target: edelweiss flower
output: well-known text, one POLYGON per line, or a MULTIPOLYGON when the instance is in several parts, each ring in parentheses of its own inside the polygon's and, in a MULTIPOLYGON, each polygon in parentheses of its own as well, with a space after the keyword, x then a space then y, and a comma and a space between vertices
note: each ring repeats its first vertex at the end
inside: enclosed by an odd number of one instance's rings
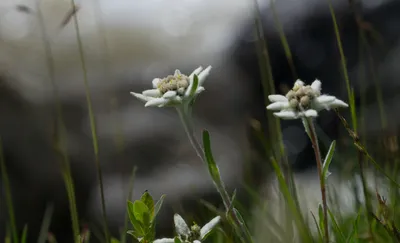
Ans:
POLYGON ((170 75, 163 79, 157 78, 152 81, 153 89, 143 91, 142 94, 131 92, 134 96, 145 103, 145 107, 152 106, 162 107, 167 106, 175 106, 189 101, 196 97, 200 93, 206 89, 202 86, 206 78, 209 74, 212 66, 208 66, 204 71, 202 67, 197 68, 189 77, 183 74, 178 70, 175 71, 174 75, 170 75), (195 75, 198 76, 198 82, 199 83, 195 84, 194 79, 195 75))
POLYGON ((274 103, 267 106, 267 109, 272 110, 279 110, 279 112, 275 112, 274 115, 280 118, 285 119, 295 119, 307 117, 317 117, 319 111, 326 109, 327 110, 334 108, 345 107, 349 107, 346 103, 338 99, 334 96, 326 95, 321 95, 321 81, 315 80, 311 85, 305 85, 301 80, 297 80, 294 85, 292 89, 285 96, 281 95, 268 95, 269 100, 274 103))
MULTIPOLYGON (((184 243, 201 243, 211 231, 218 224, 220 220, 220 216, 218 216, 214 218, 201 228, 197 225, 193 225, 190 229, 184 220, 179 214, 175 214, 174 217, 174 222, 176 231, 178 235, 179 240, 184 243)), ((175 241, 174 239, 168 238, 162 238, 164 239, 159 239, 154 241, 153 243, 174 243, 175 241)))

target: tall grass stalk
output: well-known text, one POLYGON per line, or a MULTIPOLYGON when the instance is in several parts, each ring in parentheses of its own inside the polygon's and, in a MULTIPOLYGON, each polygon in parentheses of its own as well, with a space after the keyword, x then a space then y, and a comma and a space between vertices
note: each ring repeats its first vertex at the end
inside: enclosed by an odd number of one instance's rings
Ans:
MULTIPOLYGON (((336 38, 341 59, 342 69, 346 85, 350 107, 352 122, 353 131, 357 132, 357 119, 355 102, 354 91, 350 86, 350 82, 346 62, 346 58, 343 50, 342 43, 338 26, 336 19, 335 13, 332 5, 331 0, 327 0, 328 2, 330 12, 333 23, 336 38)), ((362 184, 365 200, 367 211, 370 211, 371 207, 369 196, 366 183, 363 162, 364 164, 364 158, 363 154, 360 149, 358 155, 358 160, 360 171, 360 175, 362 180, 362 184)), ((368 223, 369 229, 369 233, 373 239, 372 221, 370 216, 367 212, 368 223)), ((359 38, 363 39, 363 34, 361 33, 359 38)), ((351 1, 353 0, 348 0, 351 1)))
POLYGON ((94 115, 89 86, 87 74, 87 70, 83 46, 80 34, 79 22, 78 21, 76 11, 78 11, 75 2, 75 0, 71 0, 71 7, 74 11, 72 18, 73 17, 74 26, 76 31, 77 42, 79 50, 79 54, 83 73, 83 78, 89 115, 92 138, 94 153, 95 157, 95 161, 99 183, 100 192, 101 200, 101 205, 104 223, 104 230, 106 242, 110 242, 110 237, 107 220, 107 216, 105 203, 104 188, 103 184, 102 171, 99 159, 99 151, 97 133, 96 124, 94 115))
POLYGON ((276 11, 275 5, 275 1, 271 1, 270 5, 273 16, 274 22, 279 34, 280 38, 285 54, 287 60, 292 73, 293 78, 295 81, 298 77, 295 66, 293 60, 293 56, 290 49, 286 36, 284 32, 284 29, 279 17, 276 11))
MULTIPOLYGON (((269 54, 266 40, 264 36, 261 19, 260 9, 257 1, 254 1, 255 7, 254 5, 255 20, 254 27, 257 40, 256 45, 262 84, 264 97, 264 105, 267 106, 269 102, 268 95, 275 93, 275 88, 269 54)), ((297 209, 300 210, 297 193, 292 171, 286 155, 282 136, 280 120, 275 118, 271 113, 267 112, 266 116, 267 118, 269 139, 267 145, 271 146, 271 152, 280 163, 283 169, 284 177, 289 188, 289 190, 295 202, 297 209), (278 152, 274 149, 276 141, 278 142, 279 149, 278 152)), ((289 64, 293 64, 292 61, 290 49, 285 37, 283 30, 280 26, 281 26, 273 4, 271 3, 272 10, 275 14, 275 20, 279 27, 277 27, 280 31, 280 35, 283 46, 288 59, 289 64)), ((289 209, 287 209, 287 221, 290 221, 289 209)), ((295 76, 294 65, 293 67, 294 74, 295 76)))
POLYGON ((53 55, 50 42, 49 37, 46 30, 42 12, 40 11, 39 2, 37 2, 38 16, 43 43, 46 56, 46 63, 51 84, 53 89, 53 93, 56 113, 56 132, 57 136, 56 141, 57 152, 60 152, 62 156, 62 173, 68 197, 70 210, 73 234, 74 234, 74 242, 79 243, 79 236, 80 232, 78 211, 77 211, 75 193, 74 184, 70 167, 69 159, 67 154, 66 141, 66 128, 64 122, 62 108, 59 97, 58 88, 56 83, 55 74, 54 62, 53 55))
POLYGON ((43 218, 41 228, 39 234, 38 241, 36 242, 41 243, 46 243, 47 236, 51 222, 51 220, 54 210, 54 205, 52 204, 48 204, 43 218))
POLYGON ((333 23, 334 30, 338 47, 339 52, 341 60, 340 60, 342 68, 343 75, 345 80, 348 97, 349 103, 350 103, 350 107, 352 122, 352 126, 355 131, 357 131, 357 117, 355 103, 354 92, 352 88, 351 89, 350 81, 347 69, 346 59, 343 48, 340 34, 339 29, 337 22, 335 13, 332 5, 331 0, 327 0, 328 2, 330 12, 333 23))
POLYGON ((13 241, 15 242, 19 242, 19 240, 17 228, 16 224, 15 213, 13 205, 11 187, 5 163, 5 158, 4 158, 2 142, 1 137, 0 138, 0 166, 1 174, 3 181, 4 188, 7 207, 8 211, 8 215, 10 223, 11 232, 13 241))

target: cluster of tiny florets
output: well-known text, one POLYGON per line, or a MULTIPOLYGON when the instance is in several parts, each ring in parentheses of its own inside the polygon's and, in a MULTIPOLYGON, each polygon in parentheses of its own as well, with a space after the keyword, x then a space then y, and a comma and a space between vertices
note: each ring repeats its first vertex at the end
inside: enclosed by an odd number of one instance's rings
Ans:
POLYGON ((157 88, 159 89, 162 94, 164 94, 169 91, 177 91, 178 95, 183 95, 188 87, 190 83, 190 80, 188 76, 182 74, 178 74, 176 75, 170 75, 163 79, 157 84, 157 88))
POLYGON ((195 224, 191 226, 190 236, 189 237, 189 241, 191 242, 195 240, 200 238, 201 236, 201 229, 199 225, 195 224))
POLYGON ((304 86, 304 85, 299 84, 294 86, 292 90, 291 90, 286 94, 286 98, 288 99, 290 107, 297 110, 305 110, 309 109, 311 104, 312 100, 319 96, 320 96, 320 92, 319 92, 315 90, 309 85, 304 86))

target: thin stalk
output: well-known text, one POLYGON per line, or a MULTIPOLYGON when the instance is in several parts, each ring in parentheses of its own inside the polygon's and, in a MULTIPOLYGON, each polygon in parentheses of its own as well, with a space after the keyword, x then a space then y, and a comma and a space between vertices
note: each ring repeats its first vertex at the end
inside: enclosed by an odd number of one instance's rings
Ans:
POLYGON ((350 104, 351 115, 352 121, 352 126, 354 130, 357 130, 357 117, 355 107, 355 103, 354 94, 350 84, 349 73, 348 75, 346 59, 343 48, 340 34, 334 10, 332 5, 331 0, 328 0, 328 3, 331 16, 333 23, 334 30, 338 46, 339 52, 341 59, 341 63, 343 75, 346 83, 346 87, 348 95, 348 99, 350 104))
MULTIPOLYGON (((226 209, 234 223, 234 227, 240 232, 242 242, 248 242, 252 242, 251 238, 248 233, 246 227, 241 222, 235 210, 231 210, 231 200, 229 195, 225 188, 222 180, 216 181, 213 180, 214 184, 222 199, 224 205, 226 209), (245 241, 243 237, 247 238, 247 241, 245 241)), ((189 112, 185 112, 184 108, 176 108, 183 126, 188 138, 194 149, 196 153, 207 167, 207 162, 205 156, 204 151, 202 147, 198 141, 195 135, 192 123, 192 119, 188 115, 189 112)))
POLYGON ((38 16, 41 28, 41 33, 44 45, 44 48, 46 56, 46 63, 51 83, 53 90, 53 96, 55 104, 55 108, 57 115, 56 134, 58 134, 56 144, 58 149, 62 156, 63 165, 62 172, 63 177, 68 197, 71 218, 72 228, 74 236, 74 242, 79 243, 78 237, 80 234, 79 218, 76 203, 74 184, 70 167, 70 164, 66 149, 66 127, 64 123, 62 108, 60 101, 58 90, 55 78, 55 72, 53 54, 50 43, 48 35, 46 31, 42 12, 40 10, 39 6, 37 6, 38 12, 38 16))
POLYGON ((12 234, 13 241, 15 242, 19 242, 17 228, 16 226, 15 213, 13 206, 11 188, 9 179, 5 163, 1 138, 0 139, 0 168, 4 186, 6 201, 8 209, 8 213, 10 222, 10 226, 12 234))
POLYGON ((318 173, 320 182, 320 186, 322 198, 323 207, 324 221, 324 227, 325 243, 329 243, 328 219, 327 214, 327 204, 326 191, 326 187, 324 181, 325 181, 322 174, 322 160, 319 146, 318 141, 318 139, 313 121, 309 118, 304 118, 304 120, 303 120, 307 126, 308 130, 308 133, 313 146, 314 151, 317 164, 318 173))
MULTIPOLYGON (((76 31, 77 41, 82 69, 83 73, 83 78, 85 89, 86 96, 89 115, 93 146, 95 158, 95 163, 96 165, 99 184, 101 200, 101 204, 104 222, 104 226, 103 224, 106 242, 110 242, 110 236, 108 228, 106 209, 105 202, 104 189, 103 184, 102 171, 99 159, 99 151, 97 133, 96 123, 95 121, 90 92, 89 87, 87 74, 87 70, 84 53, 83 46, 80 34, 80 30, 76 12, 73 14, 74 26, 76 31)), ((74 10, 77 9, 75 4, 75 0, 71 0, 71 6, 74 10)))
MULTIPOLYGON (((255 8, 254 9, 255 13, 254 26, 255 34, 257 38, 257 42, 256 43, 258 59, 264 98, 264 105, 267 106, 269 102, 268 95, 275 93, 275 86, 273 78, 272 66, 270 60, 267 44, 263 31, 261 18, 260 9, 257 1, 254 1, 255 8)), ((296 206, 300 211, 300 208, 292 171, 286 155, 284 146, 280 120, 275 118, 272 114, 268 113, 266 115, 267 119, 269 139, 268 140, 268 144, 271 148, 272 153, 278 161, 283 170, 285 181, 288 186, 292 196, 295 201, 296 206), (277 142, 278 140, 279 151, 277 151, 273 145, 277 142)), ((290 49, 283 31, 283 27, 279 23, 279 19, 276 13, 274 3, 271 3, 271 7, 274 14, 274 19, 278 24, 278 28, 283 46, 290 66, 292 70, 293 75, 297 76, 293 63, 290 49)), ((287 215, 290 216, 288 208, 287 210, 287 215)))

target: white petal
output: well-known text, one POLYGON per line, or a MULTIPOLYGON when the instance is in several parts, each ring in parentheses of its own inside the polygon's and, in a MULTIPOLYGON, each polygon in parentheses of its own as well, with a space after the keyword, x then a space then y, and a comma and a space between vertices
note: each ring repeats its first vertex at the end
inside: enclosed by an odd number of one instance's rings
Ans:
POLYGON ((206 69, 201 72, 198 76, 199 82, 199 86, 201 86, 205 83, 204 82, 210 73, 210 72, 212 68, 211 66, 208 66, 206 69))
POLYGON ((199 86, 196 91, 196 95, 197 95, 204 91, 206 89, 204 87, 200 86, 199 86))
POLYGON ((202 242, 198 240, 194 240, 193 243, 200 243, 202 242))
POLYGON ((190 234, 190 230, 183 218, 178 214, 175 214, 174 217, 174 222, 176 231, 178 235, 187 236, 191 235, 190 234))
POLYGON ((305 83, 299 79, 298 78, 294 84, 294 87, 301 87, 305 85, 305 83))
POLYGON ((153 98, 149 97, 145 96, 145 95, 133 92, 130 92, 131 94, 140 100, 144 102, 147 102, 151 100, 153 98))
POLYGON ((320 80, 316 79, 311 85, 311 88, 316 92, 321 92, 321 86, 322 84, 320 80))
POLYGON ((293 111, 288 111, 288 110, 286 111, 282 111, 273 113, 275 116, 280 118, 288 120, 293 119, 297 119, 299 118, 298 113, 293 111))
POLYGON ((326 103, 330 103, 334 101, 335 101, 336 97, 327 95, 320 95, 322 96, 318 96, 316 99, 316 103, 317 102, 321 104, 326 103))
POLYGON ((182 75, 180 71, 181 70, 176 69, 174 73, 174 76, 177 76, 182 75))
POLYGON ((161 80, 160 78, 155 78, 155 80, 154 78, 152 82, 153 88, 157 88, 157 86, 161 80))
POLYGON ((174 243, 174 239, 166 238, 162 238, 164 239, 158 239, 152 242, 155 243, 174 243))
POLYGON ((218 216, 214 218, 201 228, 200 233, 200 235, 201 239, 202 239, 220 222, 221 217, 219 216, 218 216))
POLYGON ((303 112, 302 116, 303 115, 307 117, 316 117, 318 116, 318 112, 316 110, 310 109, 309 110, 305 110, 307 111, 303 112))
POLYGON ((191 78, 195 75, 193 74, 199 75, 200 73, 203 69, 201 66, 199 67, 192 72, 189 76, 189 78, 191 78))
POLYGON ((166 91, 168 92, 164 93, 163 98, 167 99, 171 99, 175 97, 177 94, 177 92, 175 91, 166 91))
POLYGON ((347 108, 348 106, 349 105, 341 100, 337 99, 335 99, 329 106, 332 108, 341 108, 339 107, 347 108))
POLYGON ((168 100, 163 98, 154 98, 150 100, 145 104, 145 107, 153 106, 157 106, 164 105, 168 103, 168 100))
POLYGON ((156 98, 161 96, 161 92, 157 89, 152 89, 150 90, 146 90, 142 92, 143 95, 152 97, 156 98))
POLYGON ((284 101, 286 102, 276 102, 272 103, 269 105, 267 107, 268 110, 279 110, 286 109, 290 107, 290 105, 288 101, 284 101))
POLYGON ((270 101, 271 102, 277 102, 281 101, 282 102, 286 101, 287 103, 288 99, 285 96, 281 95, 269 95, 268 98, 270 101))

